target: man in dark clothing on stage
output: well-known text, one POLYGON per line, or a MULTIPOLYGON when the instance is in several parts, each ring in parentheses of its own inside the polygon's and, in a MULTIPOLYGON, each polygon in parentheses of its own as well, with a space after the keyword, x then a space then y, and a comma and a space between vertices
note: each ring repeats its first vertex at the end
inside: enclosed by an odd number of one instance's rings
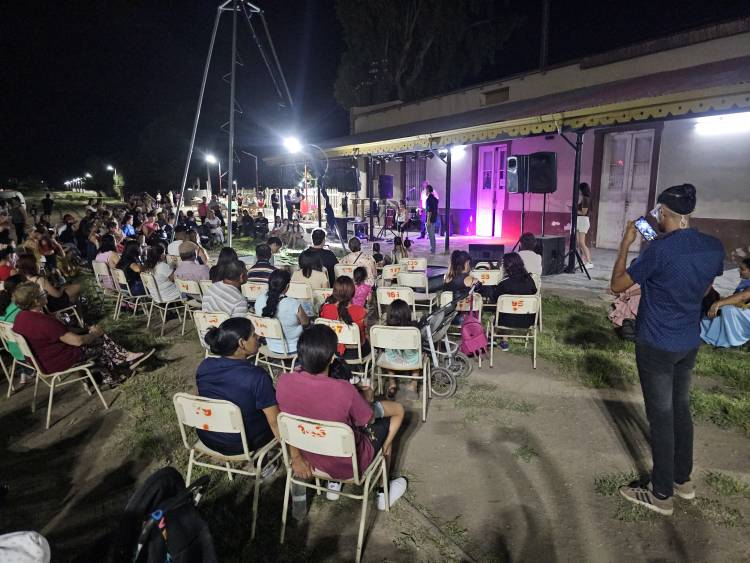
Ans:
POLYGON ((428 195, 425 206, 426 214, 426 228, 430 243, 430 253, 435 255, 436 249, 435 230, 438 217, 438 201, 433 192, 434 191, 432 186, 428 184, 427 189, 428 195))

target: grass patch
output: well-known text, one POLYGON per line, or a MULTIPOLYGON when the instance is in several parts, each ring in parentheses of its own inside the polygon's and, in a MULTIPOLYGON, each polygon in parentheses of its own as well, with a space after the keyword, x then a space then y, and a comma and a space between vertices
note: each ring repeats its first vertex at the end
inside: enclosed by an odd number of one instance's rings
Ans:
POLYGON ((702 497, 698 497, 696 500, 683 506, 685 513, 720 526, 727 527, 736 527, 743 524, 744 521, 741 513, 736 509, 725 505, 718 500, 702 497))
POLYGON ((723 428, 735 428, 743 431, 746 435, 750 435, 750 393, 743 393, 736 395, 725 392, 720 386, 707 391, 695 388, 691 390, 690 396, 692 412, 697 419, 710 421, 723 428))
POLYGON ((641 506, 629 502, 620 496, 618 491, 619 487, 641 480, 639 474, 633 470, 624 472, 603 474, 595 477, 594 484, 594 489, 597 494, 607 497, 614 497, 615 505, 611 516, 616 520, 624 522, 651 522, 656 520, 656 514, 641 506))
POLYGON ((526 401, 513 399, 501 394, 500 390, 495 386, 490 384, 475 384, 462 386, 456 396, 455 401, 455 406, 464 411, 466 415, 479 416, 485 410, 507 410, 527 414, 533 413, 536 409, 535 405, 526 401))
POLYGON ((596 493, 602 496, 613 496, 618 494, 619 487, 639 480, 639 476, 637 472, 631 469, 630 471, 618 473, 610 473, 597 476, 594 481, 594 488, 596 493))
POLYGON ((713 491, 722 496, 743 496, 750 499, 750 485, 730 475, 724 473, 709 471, 704 478, 705 482, 713 491))
POLYGON ((513 453, 513 456, 527 463, 531 463, 531 461, 539 455, 535 449, 527 445, 518 447, 513 453))

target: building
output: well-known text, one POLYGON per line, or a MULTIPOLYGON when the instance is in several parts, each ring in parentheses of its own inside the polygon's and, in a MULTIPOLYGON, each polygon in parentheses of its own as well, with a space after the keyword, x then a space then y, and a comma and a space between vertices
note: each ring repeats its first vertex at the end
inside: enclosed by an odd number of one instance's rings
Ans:
POLYGON ((450 222, 453 233, 513 241, 520 235, 523 209, 524 230, 550 235, 570 233, 576 151, 572 145, 580 133, 580 181, 589 183, 592 189, 590 244, 600 248, 617 248, 626 222, 652 210, 658 190, 686 181, 697 185, 699 201, 692 225, 721 239, 728 252, 750 245, 750 19, 743 19, 657 39, 536 72, 531 72, 408 103, 393 102, 351 110, 351 135, 318 143, 332 161, 355 162, 363 175, 370 157, 374 198, 377 194, 380 175, 393 175, 394 200, 404 199, 417 206, 420 182, 427 179, 438 193, 443 214, 447 207, 445 150, 450 147, 450 222), (557 190, 549 195, 509 193, 507 157, 549 150, 557 154, 557 190))

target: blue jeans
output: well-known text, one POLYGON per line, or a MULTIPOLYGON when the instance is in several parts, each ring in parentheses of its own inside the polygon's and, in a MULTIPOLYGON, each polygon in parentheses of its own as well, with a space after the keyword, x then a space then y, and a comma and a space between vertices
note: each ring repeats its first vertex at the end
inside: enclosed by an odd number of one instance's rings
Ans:
POLYGON ((430 251, 433 255, 436 251, 435 228, 435 223, 429 223, 426 228, 430 243, 430 251))
POLYGON ((693 465, 693 426, 689 402, 689 391, 691 378, 696 359, 698 348, 683 352, 668 352, 640 342, 636 344, 636 361, 650 428, 650 438, 653 461, 653 468, 651 481, 653 490, 661 496, 672 497, 674 481, 681 484, 689 480, 693 465))

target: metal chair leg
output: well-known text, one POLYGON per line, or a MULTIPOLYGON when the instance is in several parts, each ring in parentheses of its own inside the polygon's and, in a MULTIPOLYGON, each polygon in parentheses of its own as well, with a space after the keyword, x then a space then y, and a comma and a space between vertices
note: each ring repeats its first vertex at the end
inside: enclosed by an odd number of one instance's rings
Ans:
POLYGON ((48 404, 46 423, 46 429, 49 429, 50 426, 51 412, 53 401, 54 391, 57 379, 57 377, 53 377, 50 386, 50 390, 48 404))

